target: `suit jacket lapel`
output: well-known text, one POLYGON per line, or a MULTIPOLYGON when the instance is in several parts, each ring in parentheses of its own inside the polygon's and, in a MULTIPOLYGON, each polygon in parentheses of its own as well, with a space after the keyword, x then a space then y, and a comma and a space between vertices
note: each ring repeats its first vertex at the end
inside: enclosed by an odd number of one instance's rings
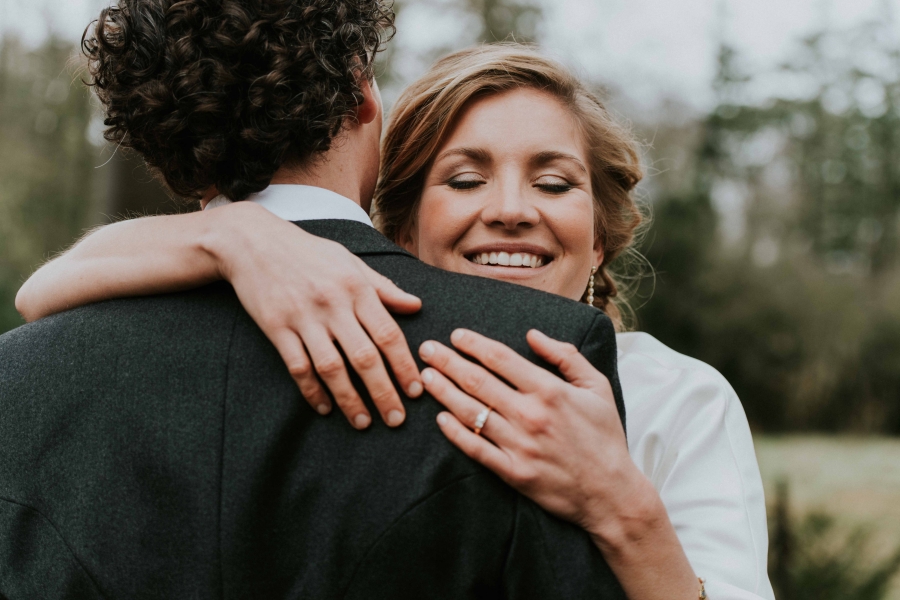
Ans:
POLYGON ((332 219, 316 220, 294 221, 295 224, 311 234, 340 243, 356 255, 395 254, 403 255, 411 258, 415 257, 393 243, 372 227, 355 221, 332 219))

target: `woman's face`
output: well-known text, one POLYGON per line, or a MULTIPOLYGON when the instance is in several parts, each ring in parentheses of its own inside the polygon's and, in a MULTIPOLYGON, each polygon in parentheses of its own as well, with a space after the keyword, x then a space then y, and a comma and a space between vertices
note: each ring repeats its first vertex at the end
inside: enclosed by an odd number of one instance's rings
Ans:
POLYGON ((602 261, 602 249, 594 234, 594 211, 586 151, 576 124, 566 107, 546 92, 525 88, 492 95, 473 101, 460 116, 454 130, 439 151, 426 179, 416 222, 406 247, 426 263, 446 270, 504 280, 579 300, 585 291, 591 268, 602 261))

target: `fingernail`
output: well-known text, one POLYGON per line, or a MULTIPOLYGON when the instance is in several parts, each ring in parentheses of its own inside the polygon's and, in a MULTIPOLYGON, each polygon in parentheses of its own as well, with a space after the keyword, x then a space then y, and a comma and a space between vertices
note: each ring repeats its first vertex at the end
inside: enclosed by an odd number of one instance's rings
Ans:
POLYGON ((430 384, 433 380, 434 376, 432 371, 430 370, 426 370, 422 372, 422 380, 423 380, 425 384, 430 384))
POLYGON ((329 405, 325 404, 319 404, 316 408, 317 412, 321 415, 327 415, 330 411, 330 409, 329 405))
POLYGON ((387 422, 389 426, 394 427, 398 426, 403 422, 404 418, 403 414, 398 410, 391 410, 387 416, 387 422))
POLYGON ((451 335, 451 342, 458 343, 465 335, 465 330, 461 329, 456 329, 451 335))
POLYGON ((423 393, 424 389, 422 383, 418 381, 414 381, 409 387, 408 392, 409 397, 417 397, 423 393))
POLYGON ((437 417, 437 421, 439 425, 443 426, 447 424, 448 420, 446 413, 440 413, 437 417))
POLYGON ((425 341, 420 347, 420 356, 423 358, 428 358, 433 355, 435 351, 435 347, 433 343, 429 341, 425 341))
POLYGON ((363 429, 369 426, 371 420, 369 416, 365 414, 358 414, 354 419, 354 425, 359 429, 363 429))

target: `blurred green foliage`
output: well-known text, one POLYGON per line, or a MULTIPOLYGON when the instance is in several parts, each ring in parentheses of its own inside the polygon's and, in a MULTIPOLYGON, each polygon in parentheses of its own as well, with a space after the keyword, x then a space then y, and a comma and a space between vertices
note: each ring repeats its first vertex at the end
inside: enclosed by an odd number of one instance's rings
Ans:
POLYGON ((718 367, 735 388, 756 431, 812 430, 900 433, 900 264, 897 245, 900 232, 900 45, 886 23, 869 23, 851 32, 819 34, 806 39, 796 54, 768 82, 788 90, 800 80, 806 89, 799 97, 752 98, 760 81, 741 72, 739 55, 725 44, 721 47, 716 87, 719 105, 707 116, 658 135, 648 152, 651 164, 665 164, 666 158, 687 151, 676 173, 661 173, 651 194, 654 217, 643 250, 657 277, 644 281, 637 295, 639 327, 676 349, 718 367), (858 60, 836 60, 828 49, 851 43, 858 60))
POLYGON ((769 574, 777 598, 796 600, 882 600, 890 593, 892 579, 900 572, 900 547, 881 560, 872 560, 873 550, 870 546, 871 531, 865 528, 857 528, 843 535, 832 516, 821 513, 811 513, 801 518, 792 515, 789 504, 788 484, 780 482, 774 505, 770 507, 770 530, 769 574))
POLYGON ((52 39, 37 50, 28 50, 13 37, 4 36, 0 45, 0 333, 22 323, 14 308, 13 299, 20 284, 39 262, 71 243, 91 221, 96 211, 93 168, 98 152, 88 140, 87 131, 91 116, 90 96, 78 77, 71 44, 52 39))

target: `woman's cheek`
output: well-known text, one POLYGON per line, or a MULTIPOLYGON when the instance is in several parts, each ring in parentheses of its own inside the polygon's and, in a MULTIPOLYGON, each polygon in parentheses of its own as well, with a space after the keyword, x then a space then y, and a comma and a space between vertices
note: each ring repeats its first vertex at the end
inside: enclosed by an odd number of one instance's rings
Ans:
POLYGON ((455 216, 451 199, 438 192, 433 192, 424 195, 421 201, 418 222, 418 236, 419 258, 430 265, 445 268, 447 261, 451 258, 454 240, 459 237, 455 227, 457 220, 455 216))
POLYGON ((592 213, 585 215, 583 211, 573 211, 569 218, 562 223, 564 231, 560 231, 559 237, 571 260, 564 276, 566 290, 562 294, 572 299, 580 300, 587 287, 592 266, 596 266, 597 258, 594 248, 595 238, 592 213))

